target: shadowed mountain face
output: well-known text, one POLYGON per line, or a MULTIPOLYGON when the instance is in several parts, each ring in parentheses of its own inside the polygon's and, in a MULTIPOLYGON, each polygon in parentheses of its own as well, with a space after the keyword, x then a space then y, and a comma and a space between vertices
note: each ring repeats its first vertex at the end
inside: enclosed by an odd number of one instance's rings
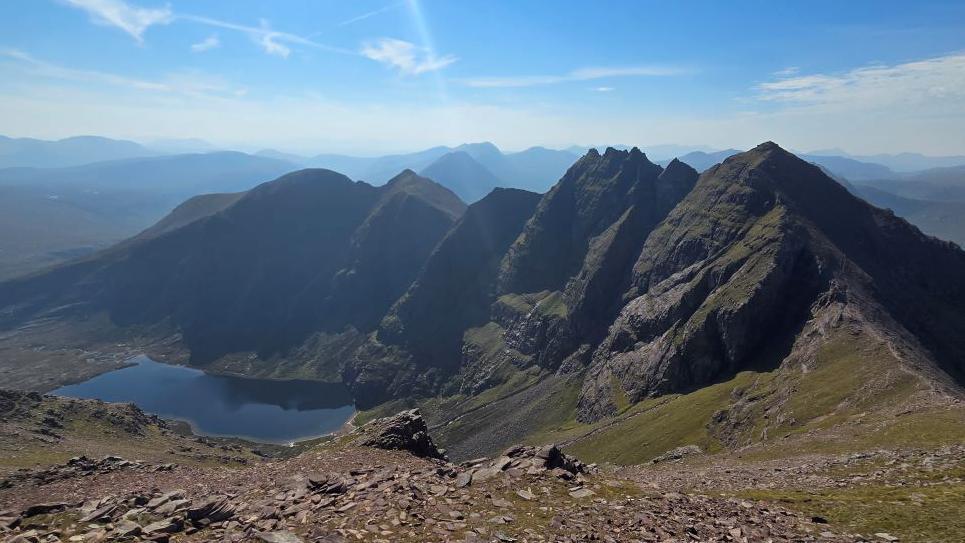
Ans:
MULTIPOLYGON (((244 191, 296 168, 291 163, 233 152, 146 157, 102 162, 69 167, 17 168, 0 169, 0 268, 0 278, 14 277, 103 249, 150 226, 187 198, 206 192, 244 191)), ((209 198, 188 206, 200 209, 212 203, 209 198)), ((93 152, 89 158, 101 156, 93 152)))
POLYGON ((255 350, 267 353, 297 342, 311 331, 373 327, 414 278, 436 243, 464 210, 464 204, 448 190, 406 171, 379 189, 326 170, 302 170, 253 189, 220 212, 148 239, 132 242, 46 274, 4 284, 0 289, 0 298, 47 306, 77 303, 76 311, 107 311, 116 324, 123 326, 171 321, 181 332, 194 360, 205 361, 231 352, 255 350))
MULTIPOLYGON (((345 381, 362 409, 394 400, 473 398, 502 396, 487 406, 466 402, 479 417, 461 418, 444 432, 470 455, 474 438, 496 428, 507 442, 543 428, 545 417, 589 423, 620 413, 651 397, 704 390, 748 372, 767 375, 733 394, 695 427, 735 444, 742 439, 733 429, 769 424, 767 416, 801 400, 799 390, 834 382, 844 382, 823 405, 861 404, 860 381, 870 379, 896 397, 909 398, 922 378, 931 390, 955 386, 965 372, 965 253, 952 244, 928 237, 894 214, 867 204, 812 164, 768 142, 698 174, 678 159, 661 168, 636 149, 586 153, 546 195, 499 188, 467 208, 450 191, 408 170, 378 189, 326 170, 297 171, 239 196, 224 195, 188 204, 145 235, 106 252, 38 276, 0 284, 0 314, 12 325, 43 315, 65 319, 105 310, 120 328, 162 323, 180 332, 194 362, 282 376, 305 375, 345 381), (236 354, 256 353, 258 360, 246 365, 216 365, 236 354)), ((800 428, 790 415, 775 422, 775 429, 800 428)), ((795 413, 812 421, 828 412, 795 413)))
POLYGON ((516 189, 496 189, 486 197, 472 205, 435 250, 417 279, 384 319, 378 337, 386 342, 402 344, 409 352, 426 359, 429 365, 456 366, 459 362, 463 331, 488 321, 490 306, 494 300, 496 278, 500 260, 532 214, 540 198, 538 194, 516 189))
MULTIPOLYGON (((685 194, 689 187, 676 190, 671 183, 660 183, 661 168, 647 160, 646 156, 636 148, 632 151, 620 151, 610 148, 603 156, 593 150, 575 164, 543 199, 519 240, 512 246, 504 262, 500 280, 500 291, 505 292, 532 292, 563 289, 567 279, 580 268, 590 247, 590 241, 618 221, 633 204, 654 207, 656 220, 674 205, 673 196, 685 194)), ((673 168, 684 168, 678 161, 673 168)))
POLYGON ((551 191, 537 200, 530 192, 497 190, 476 204, 437 249, 419 279, 384 320, 378 334, 365 344, 350 366, 350 380, 361 403, 377 403, 414 390, 428 394, 434 390, 477 391, 500 381, 501 366, 508 364, 557 368, 570 354, 586 355, 581 346, 601 334, 620 306, 620 298, 630 278, 630 270, 647 234, 691 188, 697 177, 695 170, 676 160, 665 170, 647 160, 640 150, 620 151, 610 148, 603 156, 593 150, 575 164, 551 191), (504 339, 508 348, 496 348, 504 339))

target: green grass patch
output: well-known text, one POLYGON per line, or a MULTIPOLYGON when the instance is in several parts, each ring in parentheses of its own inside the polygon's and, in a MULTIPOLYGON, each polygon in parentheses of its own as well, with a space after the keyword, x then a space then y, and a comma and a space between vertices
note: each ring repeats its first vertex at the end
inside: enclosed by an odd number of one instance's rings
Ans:
POLYGON ((560 318, 565 318, 569 312, 563 297, 562 293, 558 291, 554 291, 542 299, 536 304, 536 308, 542 315, 560 318))
POLYGON ((899 537, 904 543, 918 542, 965 541, 965 483, 955 483, 942 485, 889 487, 885 486, 859 486, 839 489, 835 488, 806 491, 796 490, 750 490, 737 493, 741 497, 759 500, 775 501, 807 514, 824 517, 837 529, 861 534, 867 537, 879 532, 886 532, 899 537))
MULTIPOLYGON (((618 464, 637 464, 646 462, 666 451, 684 445, 696 444, 710 453, 722 449, 721 443, 708 432, 708 425, 716 412, 727 406, 732 393, 737 387, 750 385, 759 374, 755 372, 742 372, 729 381, 712 385, 688 394, 646 399, 628 410, 621 421, 575 442, 568 449, 582 459, 591 462, 610 462, 618 464)), ((604 421, 600 425, 609 423, 604 421)))

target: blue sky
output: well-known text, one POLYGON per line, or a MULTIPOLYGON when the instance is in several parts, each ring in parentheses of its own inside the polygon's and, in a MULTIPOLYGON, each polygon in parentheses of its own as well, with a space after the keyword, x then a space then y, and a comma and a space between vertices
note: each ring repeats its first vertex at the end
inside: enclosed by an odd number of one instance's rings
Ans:
POLYGON ((220 145, 253 149, 269 146, 292 151, 374 153, 489 139, 505 149, 609 143, 645 145, 672 143, 742 148, 770 139, 799 150, 836 147, 857 153, 915 151, 933 154, 965 154, 965 2, 809 1, 610 2, 425 0, 301 1, 6 0, 0 4, 0 134, 49 138, 88 134, 137 139, 202 138, 220 145))

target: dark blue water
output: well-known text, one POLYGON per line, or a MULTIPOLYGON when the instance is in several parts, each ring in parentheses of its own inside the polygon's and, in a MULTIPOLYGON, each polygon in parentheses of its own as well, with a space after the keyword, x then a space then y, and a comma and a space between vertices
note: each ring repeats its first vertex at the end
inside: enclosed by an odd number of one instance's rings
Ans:
POLYGON ((252 379, 207 374, 200 370, 158 363, 144 356, 132 360, 135 365, 100 375, 82 383, 58 388, 53 394, 77 398, 98 399, 110 402, 132 402, 145 411, 166 418, 180 419, 189 422, 196 433, 205 435, 232 436, 270 443, 286 443, 331 433, 341 427, 355 411, 351 398, 345 386, 298 380, 284 381, 252 379))

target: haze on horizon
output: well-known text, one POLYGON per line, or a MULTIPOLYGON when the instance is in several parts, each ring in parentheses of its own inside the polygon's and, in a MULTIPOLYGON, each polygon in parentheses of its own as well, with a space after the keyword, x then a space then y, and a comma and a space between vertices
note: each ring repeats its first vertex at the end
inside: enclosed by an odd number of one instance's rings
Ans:
POLYGON ((10 0, 0 6, 0 135, 54 139, 82 134, 141 140, 200 138, 219 146, 251 150, 270 147, 292 152, 372 154, 488 140, 509 151, 536 145, 560 148, 576 144, 625 143, 645 146, 671 143, 743 149, 769 139, 800 151, 835 148, 858 154, 913 152, 935 155, 965 154, 965 4, 956 1, 767 3, 761 2, 610 2, 606 4, 522 2, 513 3, 373 0, 356 2, 236 3, 138 0, 10 0))

